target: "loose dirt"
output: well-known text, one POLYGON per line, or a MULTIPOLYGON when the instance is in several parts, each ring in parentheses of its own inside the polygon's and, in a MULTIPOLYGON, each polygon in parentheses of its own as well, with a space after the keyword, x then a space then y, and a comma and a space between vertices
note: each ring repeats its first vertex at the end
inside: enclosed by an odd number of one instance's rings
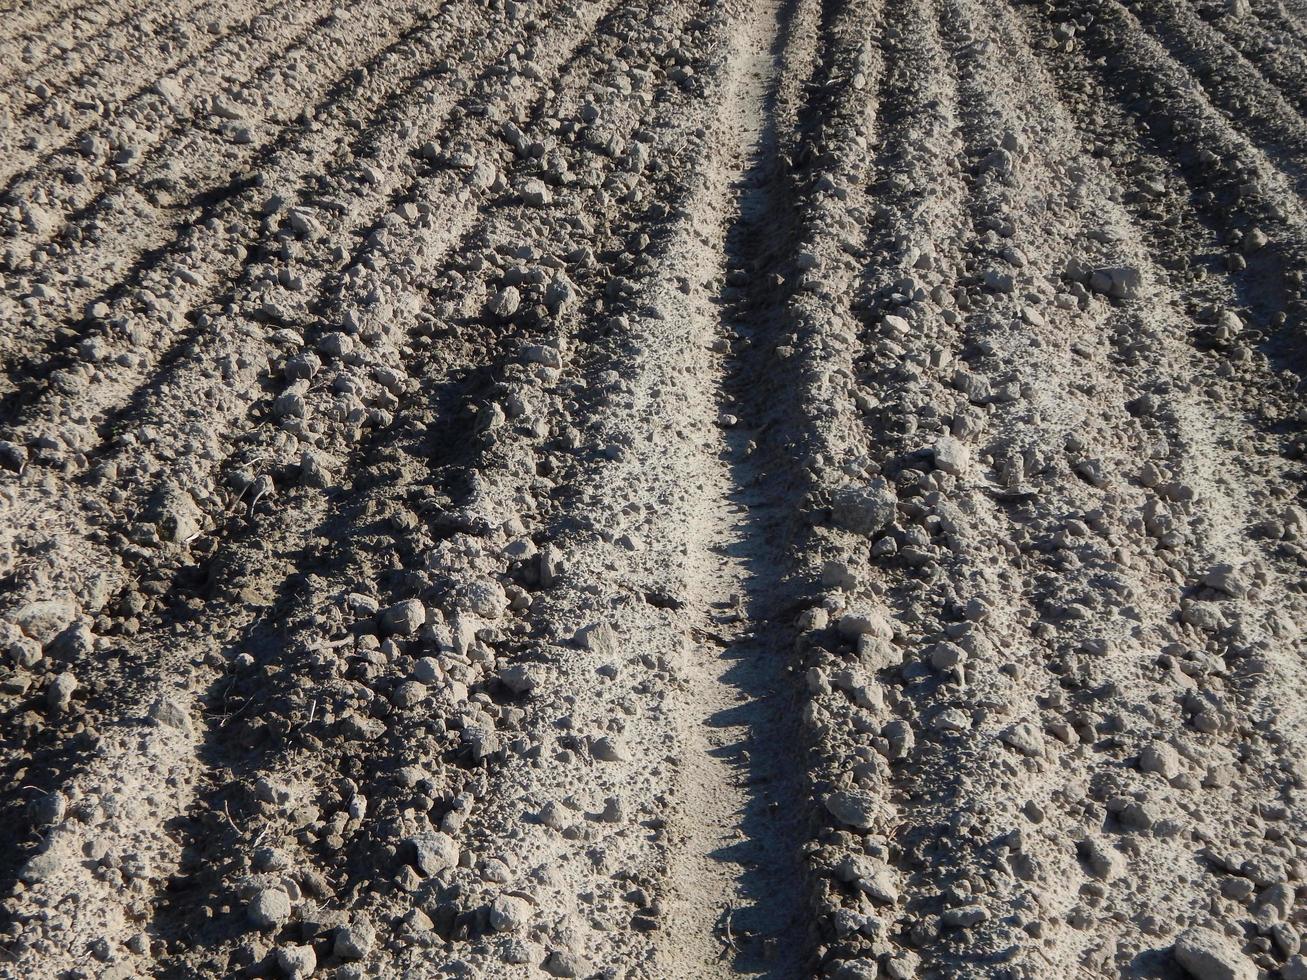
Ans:
POLYGON ((1307 346, 1307 9, 1279 0, 673 0, 140 3, 11 2, 0 17, 0 892, 0 977, 255 977, 950 978, 1307 979, 1307 491, 1307 346))

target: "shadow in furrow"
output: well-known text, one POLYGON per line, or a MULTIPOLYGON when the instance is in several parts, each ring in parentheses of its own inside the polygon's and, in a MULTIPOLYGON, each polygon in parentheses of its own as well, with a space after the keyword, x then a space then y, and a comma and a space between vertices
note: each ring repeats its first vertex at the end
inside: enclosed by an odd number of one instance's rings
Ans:
MULTIPOLYGON (((400 423, 378 432, 359 451, 349 469, 355 481, 333 491, 311 532, 273 512, 264 516, 239 545, 229 544, 222 577, 231 577, 228 588, 259 577, 260 543, 271 542, 266 558, 280 561, 280 580, 251 622, 249 608, 236 608, 227 618, 249 622, 226 650, 234 665, 213 680, 202 699, 210 725, 196 755, 206 778, 192 806, 170 828, 183 844, 180 866, 157 905, 149 931, 170 950, 158 965, 158 976, 199 977, 253 966, 240 940, 248 931, 244 900, 230 888, 240 878, 273 822, 264 817, 256 789, 262 777, 277 778, 299 755, 322 756, 325 747, 348 739, 335 719, 340 694, 334 670, 320 659, 321 648, 307 642, 321 611, 347 594, 354 583, 374 578, 373 560, 400 562, 379 578, 383 587, 399 596, 405 589, 405 569, 419 566, 421 557, 383 519, 380 506, 424 488, 430 481, 410 482, 392 463, 400 454, 438 459, 455 469, 476 456, 480 441, 473 419, 457 409, 481 397, 494 381, 491 366, 440 377, 424 385, 405 417, 415 415, 442 420, 435 439, 400 423), (253 658, 242 669, 234 660, 243 653, 253 658)), ((389 863, 384 841, 352 838, 335 848, 301 832, 297 834, 327 890, 317 895, 325 908, 348 908, 354 891, 385 887, 371 878, 389 863)), ((404 755, 411 732, 403 727, 389 730, 361 753, 344 751, 339 758, 339 777, 360 783, 375 809, 383 805, 389 777, 404 755)), ((432 515, 432 533, 438 537, 460 528, 455 511, 432 515)), ((338 787, 321 785, 312 804, 327 814, 338 787)), ((505 334, 494 346, 509 349, 516 339, 505 334)), ((440 362, 433 348, 429 355, 437 372, 440 362)))
MULTIPOLYGON (((734 763, 746 794, 739 820, 740 838, 712 855, 742 870, 737 880, 748 907, 727 911, 718 932, 736 969, 778 980, 803 974, 817 942, 806 912, 808 885, 799 848, 811 835, 810 791, 801 726, 802 696, 792 667, 793 619, 807 585, 793 581, 789 555, 805 490, 783 448, 768 438, 778 427, 776 387, 785 383, 774 349, 784 333, 787 292, 782 273, 789 270, 799 234, 792 181, 777 129, 779 113, 777 89, 796 19, 798 2, 791 0, 778 11, 771 58, 778 66, 763 97, 763 121, 748 169, 735 187, 738 212, 725 240, 727 282, 718 298, 723 332, 732 342, 719 395, 721 411, 740 418, 740 426, 726 430, 732 507, 740 512, 726 555, 744 571, 743 592, 736 607, 747 627, 722 650, 720 681, 735 691, 739 704, 711 715, 709 726, 748 731, 746 738, 715 751, 734 763)), ((824 4, 820 19, 829 34, 832 11, 824 4)), ((831 52, 822 55, 828 71, 831 52)))
MULTIPOLYGON (((0 192, 0 201, 18 203, 26 196, 22 188, 23 184, 38 177, 63 155, 74 159, 78 154, 78 141, 93 126, 103 128, 140 100, 154 91, 155 79, 117 100, 107 117, 73 133, 62 143, 45 150, 6 179, 4 188, 0 192)), ((227 34, 214 37, 183 60, 162 73, 160 77, 178 78, 185 70, 204 65, 204 59, 221 46, 238 40, 250 32, 255 16, 233 25, 227 34)), ((163 137, 158 145, 175 140, 195 124, 201 109, 197 106, 194 111, 178 119, 163 137)), ((116 182, 96 197, 85 207, 92 207, 103 201, 105 194, 123 188, 123 182, 116 182)), ((277 56, 260 63, 259 72, 277 63, 277 56)), ((293 35, 286 51, 292 50, 302 39, 302 35, 293 35)), ((308 26, 310 30, 321 26, 327 21, 325 17, 308 26)), ((276 14, 281 8, 269 9, 269 14, 276 14)))
MULTIPOLYGON (((143 285, 145 276, 166 258, 184 253, 190 234, 224 212, 225 205, 257 185, 257 175, 272 165, 280 154, 291 149, 311 131, 301 121, 286 125, 273 140, 260 149, 242 174, 218 186, 201 189, 177 209, 180 214, 199 213, 175 228, 173 238, 141 255, 120 279, 86 303, 88 309, 98 303, 112 305, 143 285)), ((16 427, 30 421, 28 410, 39 404, 53 374, 78 362, 80 356, 76 345, 97 321, 86 317, 69 323, 66 330, 52 337, 38 352, 10 368, 17 387, 0 401, 0 423, 16 427)), ((98 428, 104 436, 131 418, 156 394, 170 366, 189 353, 204 331, 199 326, 180 332, 155 367, 149 380, 123 405, 108 415, 98 428)), ((339 76, 305 118, 317 119, 341 106, 358 86, 358 72, 370 72, 430 25, 431 18, 424 18, 362 65, 353 67, 339 76)), ((194 305, 193 311, 222 305, 229 300, 233 282, 241 282, 252 265, 266 260, 271 243, 265 235, 249 253, 237 272, 194 305)), ((387 100, 379 114, 384 123, 390 119, 386 113, 441 70, 435 67, 424 70, 387 100)), ((355 148, 376 132, 377 126, 369 126, 349 144, 355 148)))

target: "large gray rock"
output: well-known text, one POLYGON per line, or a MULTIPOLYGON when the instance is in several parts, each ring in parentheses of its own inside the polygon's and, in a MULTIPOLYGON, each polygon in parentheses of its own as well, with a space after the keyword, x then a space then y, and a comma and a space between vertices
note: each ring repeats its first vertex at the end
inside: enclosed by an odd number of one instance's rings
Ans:
POLYGON ((824 801, 827 810, 842 823, 863 830, 873 829, 882 816, 882 804, 870 794, 855 790, 841 790, 829 794, 824 801))
POLYGON ((838 527, 866 536, 871 536, 881 531, 895 519, 897 512, 897 497, 883 479, 875 479, 865 486, 851 486, 840 489, 833 494, 831 509, 832 520, 838 527))
POLYGON ((257 892, 247 907, 247 916, 252 924, 261 929, 277 928, 289 919, 292 911, 291 901, 287 892, 279 888, 265 888, 257 892))
POLYGON ((1208 929, 1189 929, 1178 936, 1174 946, 1174 955, 1177 963, 1198 980, 1257 980, 1258 968, 1226 937, 1208 929))

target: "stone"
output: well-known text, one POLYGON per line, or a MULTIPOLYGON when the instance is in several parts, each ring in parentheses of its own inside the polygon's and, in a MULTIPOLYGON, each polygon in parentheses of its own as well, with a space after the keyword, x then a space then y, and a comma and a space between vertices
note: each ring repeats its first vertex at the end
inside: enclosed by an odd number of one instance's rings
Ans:
POLYGON ((1117 299, 1128 300, 1136 298, 1142 290, 1143 280, 1139 269, 1127 266, 1096 268, 1090 275, 1088 285, 1092 291, 1117 299))
POLYGON ((334 955, 344 960, 359 960, 365 958, 376 944, 376 930, 370 918, 364 914, 360 914, 350 923, 341 927, 337 930, 333 946, 334 955))
POLYGON ((549 204, 552 200, 551 192, 546 184, 538 178, 530 178, 523 184, 522 195, 524 201, 534 207, 541 207, 549 204))
POLYGON ((285 973, 290 980, 305 980, 312 975, 317 966, 317 957, 313 947, 306 945, 290 945, 279 947, 276 952, 276 959, 278 967, 285 973))
POLYGON ((876 827, 883 817, 882 804, 870 794, 859 790, 842 790, 828 794, 824 801, 825 808, 840 822, 861 830, 870 830, 876 827))
POLYGON ((934 461, 936 468, 951 475, 960 475, 966 470, 970 457, 970 451, 961 441, 952 436, 944 436, 936 445, 934 449, 934 461))
POLYGON ((410 636, 426 623, 427 615, 425 607, 421 601, 416 599, 408 599, 388 607, 379 614, 380 625, 385 632, 393 635, 410 636))
POLYGON ((424 684, 431 684, 439 682, 444 676, 438 660, 430 656, 420 658, 414 662, 412 674, 415 680, 424 684))
POLYGON ((64 672, 57 675, 51 682, 47 690, 47 701, 52 710, 59 711, 67 710, 71 704, 73 695, 78 687, 78 682, 75 676, 70 672, 64 672))
POLYGON ((1180 757, 1177 751, 1171 746, 1163 742, 1154 742, 1144 747, 1140 754, 1139 765, 1141 771, 1155 773, 1169 781, 1179 775, 1182 769, 1180 757))
POLYGON ((592 755, 601 761, 610 762, 617 762, 626 761, 628 757, 624 747, 613 737, 605 735, 595 739, 591 746, 592 755))
POLYGON ((836 526, 854 533, 869 537, 885 529, 897 516, 897 497, 884 480, 877 478, 864 487, 853 486, 842 488, 833 494, 831 509, 831 517, 836 526))
POLYGON ((462 590, 463 605, 474 614, 488 620, 496 620, 502 617, 510 604, 504 588, 500 583, 491 579, 479 579, 465 585, 462 590))
POLYGON ((1227 937, 1208 929, 1195 928, 1187 930, 1177 937, 1173 949, 1176 962, 1197 980, 1257 980, 1259 970, 1227 937))
POLYGON ((501 895, 495 899, 490 908, 489 923, 496 932, 519 932, 525 929, 530 922, 532 911, 530 903, 521 897, 510 895, 501 895))
POLYGON ((19 875, 24 882, 35 883, 49 879, 62 870, 64 861, 56 851, 49 849, 30 858, 22 868, 19 875))
POLYGON ((149 710, 148 716, 150 720, 160 726, 171 728, 188 733, 192 727, 189 713, 176 701, 166 696, 162 696, 157 699, 149 710))
POLYGON ((1000 734, 1002 741, 1024 755, 1031 757, 1038 757, 1043 754, 1044 740, 1042 732, 1034 725, 1028 722, 1022 722, 1011 725, 1000 734))
POLYGON ((461 854, 458 844, 449 835, 436 831, 411 837, 411 843, 415 853, 415 864, 420 871, 429 876, 458 865, 461 854))
POLYGON ((291 901, 287 892, 279 888, 264 888, 257 892, 247 907, 247 916, 251 923, 260 929, 275 929, 288 920, 292 911, 291 901))

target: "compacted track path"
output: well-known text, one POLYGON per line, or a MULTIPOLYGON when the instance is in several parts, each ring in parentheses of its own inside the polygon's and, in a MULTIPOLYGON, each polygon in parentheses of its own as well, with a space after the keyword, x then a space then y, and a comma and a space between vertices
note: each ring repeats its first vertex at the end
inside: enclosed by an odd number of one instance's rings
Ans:
POLYGON ((1005 978, 1141 977, 1303 980, 1307 916, 1307 407, 1307 47, 1302 4, 1264 0, 902 0, 439 0, 142 4, 37 0, 0 13, 0 976, 210 977, 1005 978))

